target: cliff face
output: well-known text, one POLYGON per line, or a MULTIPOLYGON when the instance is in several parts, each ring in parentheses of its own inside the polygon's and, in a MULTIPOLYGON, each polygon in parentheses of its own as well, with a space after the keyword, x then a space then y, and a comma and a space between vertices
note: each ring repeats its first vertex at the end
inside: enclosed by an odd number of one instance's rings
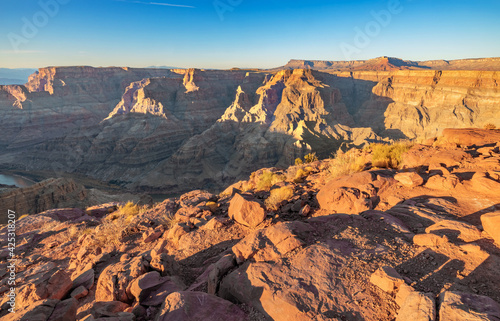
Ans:
MULTIPOLYGON (((72 67, 40 69, 25 86, 0 86, 0 120, 4 133, 0 138, 0 166, 24 171, 41 170, 48 172, 75 172, 135 189, 174 193, 195 187, 216 189, 263 167, 291 165, 294 159, 312 151, 326 158, 343 143, 361 144, 366 141, 376 141, 385 138, 408 138, 437 136, 444 127, 469 127, 498 122, 500 98, 498 72, 410 70, 336 72, 329 73, 310 70, 289 70, 272 73, 237 71, 221 71, 72 67)), ((395 66, 398 61, 386 60, 395 66)))
POLYGON ((370 71, 381 70, 385 71, 390 70, 406 69, 419 70, 453 70, 496 71, 500 70, 500 57, 490 58, 447 60, 415 61, 407 60, 391 57, 384 56, 368 60, 346 61, 334 61, 304 60, 292 59, 284 66, 277 69, 305 69, 337 71, 352 71, 359 70, 370 71))
POLYGON ((421 71, 400 70, 388 72, 380 72, 369 71, 332 73, 339 78, 337 85, 341 91, 348 107, 358 125, 370 127, 380 135, 406 138, 427 137, 434 137, 440 134, 444 128, 482 127, 488 123, 493 123, 500 127, 500 111, 498 107, 500 103, 500 73, 487 71, 421 71))

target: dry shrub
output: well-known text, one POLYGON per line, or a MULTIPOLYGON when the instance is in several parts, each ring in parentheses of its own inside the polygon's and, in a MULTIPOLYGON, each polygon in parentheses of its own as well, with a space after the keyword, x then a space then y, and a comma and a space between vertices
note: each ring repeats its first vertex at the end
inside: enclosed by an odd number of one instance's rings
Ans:
POLYGON ((283 175, 276 174, 266 170, 262 172, 262 173, 258 178, 257 182, 256 183, 256 189, 259 190, 268 190, 274 185, 278 183, 282 182, 286 180, 286 177, 283 175))
POLYGON ((311 163, 317 161, 318 161, 318 156, 317 158, 316 153, 310 153, 304 156, 304 161, 306 164, 311 163))
POLYGON ((270 196, 266 199, 265 203, 266 207, 270 210, 277 210, 282 202, 289 199, 294 195, 294 191, 292 188, 288 187, 282 187, 277 189, 271 190, 271 192, 270 196))
POLYGON ((364 154, 360 150, 352 149, 344 153, 340 151, 336 153, 336 156, 330 163, 328 170, 333 179, 340 176, 347 175, 358 172, 364 170, 366 163, 366 159, 364 154))
POLYGON ((309 176, 312 170, 312 168, 310 167, 306 167, 304 168, 299 168, 295 173, 295 175, 293 179, 294 183, 301 183, 303 182, 305 178, 309 176))
POLYGON ((485 125, 484 128, 485 129, 490 130, 494 130, 496 129, 496 125, 492 124, 493 123, 489 123, 485 125))
POLYGON ((377 143, 371 144, 369 148, 372 153, 372 165, 376 167, 393 168, 397 168, 402 161, 402 155, 408 151, 413 145, 413 143, 406 141, 399 141, 389 145, 387 144, 377 143))
POLYGON ((178 221, 175 218, 173 214, 168 214, 159 218, 159 224, 163 226, 167 230, 171 229, 178 221))

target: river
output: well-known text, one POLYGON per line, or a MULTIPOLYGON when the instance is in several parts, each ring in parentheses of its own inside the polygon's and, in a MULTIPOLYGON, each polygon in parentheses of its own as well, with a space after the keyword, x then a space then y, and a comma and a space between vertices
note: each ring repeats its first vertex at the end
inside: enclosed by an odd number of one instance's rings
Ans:
POLYGON ((22 188, 31 186, 31 185, 35 184, 35 182, 28 179, 22 177, 9 174, 0 174, 0 184, 9 185, 15 185, 22 188))

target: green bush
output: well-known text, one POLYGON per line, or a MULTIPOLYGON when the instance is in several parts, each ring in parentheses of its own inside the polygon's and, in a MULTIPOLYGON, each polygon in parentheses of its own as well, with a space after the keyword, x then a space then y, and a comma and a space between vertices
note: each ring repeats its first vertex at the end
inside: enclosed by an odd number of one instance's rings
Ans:
POLYGON ((301 158, 297 158, 296 160, 295 158, 295 165, 298 166, 302 165, 303 163, 302 159, 301 158))

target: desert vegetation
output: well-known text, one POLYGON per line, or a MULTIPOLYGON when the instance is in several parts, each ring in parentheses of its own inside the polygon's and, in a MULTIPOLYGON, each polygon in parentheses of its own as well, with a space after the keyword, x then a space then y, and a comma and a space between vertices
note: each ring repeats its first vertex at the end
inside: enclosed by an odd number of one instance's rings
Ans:
POLYGON ((266 199, 265 204, 268 210, 276 210, 279 208, 280 204, 289 199, 294 195, 294 191, 293 188, 285 186, 286 187, 282 187, 275 189, 271 190, 270 196, 266 199))

